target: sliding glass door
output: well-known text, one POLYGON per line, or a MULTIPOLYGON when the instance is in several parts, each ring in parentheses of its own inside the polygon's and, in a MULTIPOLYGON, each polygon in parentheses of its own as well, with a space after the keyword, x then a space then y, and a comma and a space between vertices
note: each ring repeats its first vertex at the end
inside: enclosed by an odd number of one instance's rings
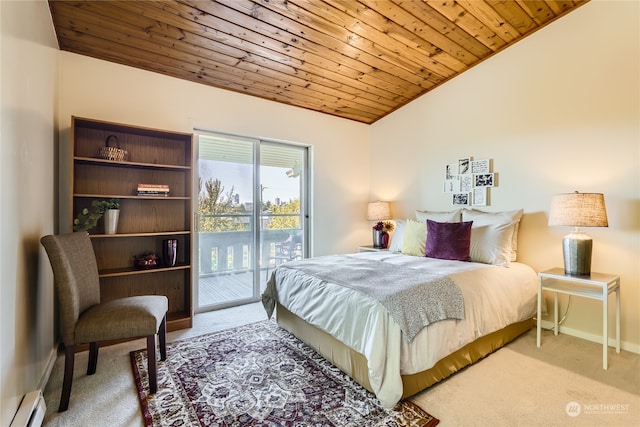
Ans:
POLYGON ((196 240, 198 267, 195 279, 196 311, 205 311, 258 301, 269 274, 277 264, 306 256, 307 241, 308 148, 303 146, 206 132, 201 131, 198 137, 197 185, 198 199, 194 210, 197 214, 196 240))

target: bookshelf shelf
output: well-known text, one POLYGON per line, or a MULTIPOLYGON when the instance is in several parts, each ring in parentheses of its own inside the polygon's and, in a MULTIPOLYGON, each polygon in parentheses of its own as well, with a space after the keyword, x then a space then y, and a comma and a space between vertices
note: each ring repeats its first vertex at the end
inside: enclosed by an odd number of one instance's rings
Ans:
POLYGON ((98 226, 89 231, 98 263, 103 301, 129 296, 148 294, 163 294, 169 298, 168 331, 192 326, 192 267, 191 262, 192 228, 192 134, 154 129, 77 117, 72 117, 71 201, 71 222, 83 208, 90 206, 93 200, 120 198, 120 216, 116 234, 104 234, 102 220, 98 220, 98 226), (178 257, 176 266, 165 267, 160 260, 160 267, 145 270, 134 268, 133 263, 136 256, 146 253, 162 254, 162 242, 166 239, 176 239, 178 243, 178 257), (120 147, 128 153, 122 161, 100 159, 100 148, 105 147, 105 141, 114 134, 120 147), (138 195, 139 185, 166 186, 169 190, 168 195, 138 195))

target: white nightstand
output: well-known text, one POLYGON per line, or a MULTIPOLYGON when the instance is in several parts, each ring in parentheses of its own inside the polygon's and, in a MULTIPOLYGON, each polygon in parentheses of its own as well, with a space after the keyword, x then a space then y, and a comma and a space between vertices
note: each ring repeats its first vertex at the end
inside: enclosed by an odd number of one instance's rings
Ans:
POLYGON ((594 299, 602 301, 603 307, 603 368, 608 369, 608 297, 611 292, 616 292, 616 352, 620 353, 620 276, 593 272, 588 276, 582 276, 566 275, 563 268, 554 268, 543 272, 538 273, 538 295, 537 318, 537 347, 540 347, 541 339, 542 295, 543 290, 554 292, 554 335, 558 335, 558 293, 562 293, 594 299))
POLYGON ((366 245, 364 246, 359 246, 358 248, 358 252, 375 252, 388 251, 388 248, 377 248, 372 245, 366 245))

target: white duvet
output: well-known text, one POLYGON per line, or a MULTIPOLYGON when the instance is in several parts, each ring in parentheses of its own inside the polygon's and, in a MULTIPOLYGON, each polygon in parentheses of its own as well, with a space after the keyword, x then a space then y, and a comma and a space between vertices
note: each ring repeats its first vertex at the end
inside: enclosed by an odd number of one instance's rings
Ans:
POLYGON ((402 397, 402 374, 413 374, 430 368, 439 360, 478 338, 501 329, 508 325, 534 317, 537 305, 537 275, 529 266, 515 262, 506 267, 475 263, 443 260, 384 252, 363 252, 352 256, 374 259, 440 274, 447 274, 459 287, 464 298, 465 318, 461 320, 443 320, 425 327, 410 344, 402 335, 400 328, 380 303, 356 291, 309 276, 299 271, 286 268, 276 269, 276 284, 278 300, 284 307, 309 323, 325 331, 367 358, 371 387, 383 406, 391 409, 402 397))

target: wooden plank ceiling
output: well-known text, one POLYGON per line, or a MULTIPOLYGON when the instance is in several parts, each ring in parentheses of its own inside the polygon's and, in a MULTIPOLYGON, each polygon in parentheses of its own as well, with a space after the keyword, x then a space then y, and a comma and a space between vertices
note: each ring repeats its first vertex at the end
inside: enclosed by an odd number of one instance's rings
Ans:
POLYGON ((60 49, 266 99, 370 124, 583 4, 586 0, 485 0, 428 1, 412 0, 279 0, 77 1, 53 0, 49 2, 60 49))

